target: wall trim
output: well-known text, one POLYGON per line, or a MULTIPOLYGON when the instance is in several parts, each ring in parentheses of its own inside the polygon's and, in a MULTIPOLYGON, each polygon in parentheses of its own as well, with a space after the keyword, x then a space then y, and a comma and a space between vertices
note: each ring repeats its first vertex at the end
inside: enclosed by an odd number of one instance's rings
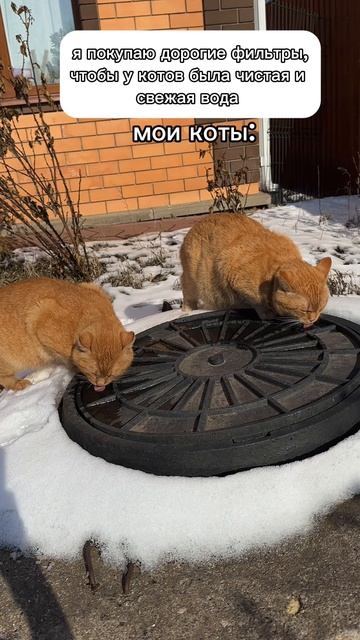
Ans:
MULTIPOLYGON (((271 164, 270 139, 269 136, 270 122, 269 118, 263 118, 260 122, 259 140, 260 156, 260 178, 261 188, 266 191, 270 191, 274 190, 275 186, 272 181, 271 164)), ((266 30, 267 26, 266 21, 266 0, 254 0, 255 29, 260 30, 266 30)))
MULTIPOLYGON (((109 214, 99 214, 87 216, 84 213, 83 218, 86 226, 93 226, 124 223, 149 221, 203 214, 208 213, 213 200, 207 200, 207 201, 163 207, 151 208, 137 210, 117 212, 109 214)), ((271 205, 271 198, 268 193, 258 192, 259 193, 247 195, 247 208, 266 206, 271 205)))

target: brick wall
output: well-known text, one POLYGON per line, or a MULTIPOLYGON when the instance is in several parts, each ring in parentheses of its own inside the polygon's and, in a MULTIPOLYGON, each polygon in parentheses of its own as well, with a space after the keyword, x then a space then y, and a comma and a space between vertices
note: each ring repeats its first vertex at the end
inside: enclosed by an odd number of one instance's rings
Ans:
POLYGON ((218 29, 225 30, 236 30, 240 29, 245 30, 254 29, 254 0, 203 0, 204 6, 204 21, 205 29, 209 29, 214 30, 218 29))
POLYGON ((202 0, 138 0, 110 2, 107 0, 98 0, 98 8, 101 25, 101 29, 137 29, 141 30, 154 29, 204 29, 202 0))
MULTIPOLYGON (((207 150, 207 144, 190 144, 186 138, 187 125, 193 120, 176 121, 183 126, 183 140, 179 143, 149 143, 131 144, 131 127, 136 124, 146 125, 146 120, 73 120, 62 112, 46 114, 46 120, 51 126, 65 177, 68 179, 73 196, 77 195, 79 171, 82 177, 81 182, 82 191, 81 210, 84 215, 132 211, 139 209, 164 207, 209 199, 205 177, 207 167, 211 168, 212 162, 210 155, 200 158, 200 149, 207 150)), ((32 115, 25 115, 20 118, 19 129, 21 137, 25 141, 31 137, 32 115)), ((41 169, 45 177, 49 174, 42 148, 36 144, 36 166, 41 169)), ((32 186, 19 174, 16 178, 31 194, 32 186)), ((167 120, 166 125, 176 122, 167 120)), ((12 165, 16 172, 16 163, 12 165)))
POLYGON ((81 28, 83 30, 95 30, 99 29, 100 25, 99 20, 97 0, 77 0, 77 8, 78 14, 77 18, 80 22, 81 28))
MULTIPOLYGON (((82 176, 81 212, 85 215, 120 213, 151 208, 155 209, 210 200, 206 185, 206 170, 212 167, 212 159, 208 153, 200 158, 200 151, 208 151, 208 145, 190 143, 187 139, 187 127, 195 120, 130 120, 126 119, 110 120, 75 120, 60 112, 47 114, 47 121, 51 125, 65 176, 69 181, 72 192, 76 197, 79 171, 82 176), (178 124, 182 126, 182 141, 178 143, 132 143, 130 128, 136 124, 142 126, 149 124, 178 124)), ((202 0, 141 0, 123 1, 96 0, 101 29, 204 29, 202 0)), ((94 19, 94 2, 79 0, 82 20, 90 24, 94 19)), ((252 167, 250 175, 252 183, 247 190, 249 194, 258 192, 258 176, 256 170, 257 157, 250 150, 252 167)), ((32 116, 22 115, 19 124, 23 140, 31 135, 32 116)), ((48 171, 45 159, 38 148, 37 167, 43 167, 44 174, 48 171)), ((234 169, 236 165, 236 148, 229 149, 234 169)), ((253 0, 220 0, 223 4, 227 2, 249 3, 253 0)), ((224 10, 214 8, 208 11, 218 13, 224 10)), ((25 188, 31 192, 31 185, 24 183, 25 188)), ((17 175, 18 181, 22 183, 22 175, 17 175)), ((203 0, 208 4, 213 0, 203 0)))
MULTIPOLYGON (((255 28, 254 21, 254 0, 203 0, 204 10, 204 28, 207 30, 252 30, 255 28)), ((236 142, 234 143, 217 143, 214 148, 214 156, 215 162, 220 158, 225 156, 227 167, 232 173, 242 169, 246 170, 247 181, 250 183, 258 183, 260 179, 260 163, 259 146, 254 144, 245 144, 236 142)))

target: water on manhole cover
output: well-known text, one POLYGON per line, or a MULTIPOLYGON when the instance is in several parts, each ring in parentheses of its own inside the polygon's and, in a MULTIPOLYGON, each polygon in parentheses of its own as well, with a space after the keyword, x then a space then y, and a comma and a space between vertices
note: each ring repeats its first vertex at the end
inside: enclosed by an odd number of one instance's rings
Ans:
POLYGON ((305 332, 299 324, 278 320, 261 322, 254 312, 214 312, 184 317, 151 328, 137 335, 134 362, 124 376, 99 395, 81 375, 74 376, 65 393, 60 410, 63 427, 71 438, 92 454, 113 463, 157 474, 192 476, 203 476, 223 474, 254 467, 281 463, 313 454, 329 446, 355 429, 359 421, 360 393, 360 326, 338 318, 325 316, 309 331, 305 332))

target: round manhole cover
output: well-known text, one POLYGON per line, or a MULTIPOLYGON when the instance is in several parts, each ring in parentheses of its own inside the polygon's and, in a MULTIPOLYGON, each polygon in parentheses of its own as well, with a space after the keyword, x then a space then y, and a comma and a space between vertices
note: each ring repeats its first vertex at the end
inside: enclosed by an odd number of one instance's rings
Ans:
POLYGON ((360 327, 341 319, 325 316, 309 331, 305 332, 299 324, 278 320, 261 322, 254 312, 210 312, 184 317, 152 328, 139 334, 136 339, 134 362, 125 375, 102 393, 97 393, 82 375, 76 375, 65 392, 60 412, 63 426, 70 437, 91 453, 113 463, 157 474, 195 476, 223 474, 253 467, 277 464, 313 454, 335 442, 354 429, 359 421, 360 393, 360 327))

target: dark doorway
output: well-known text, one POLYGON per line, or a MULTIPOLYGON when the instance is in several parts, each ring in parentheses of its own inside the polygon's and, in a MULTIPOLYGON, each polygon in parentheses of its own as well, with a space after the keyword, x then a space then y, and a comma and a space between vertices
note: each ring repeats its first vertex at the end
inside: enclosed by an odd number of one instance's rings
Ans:
POLYGON ((300 199, 304 197, 321 197, 352 192, 356 193, 359 187, 358 154, 360 150, 360 39, 360 3, 353 0, 269 0, 266 6, 267 30, 309 30, 319 38, 322 48, 322 104, 317 114, 307 119, 271 119, 269 133, 270 139, 272 179, 278 186, 284 200, 300 199), (351 175, 346 177, 340 168, 344 168, 351 175))

